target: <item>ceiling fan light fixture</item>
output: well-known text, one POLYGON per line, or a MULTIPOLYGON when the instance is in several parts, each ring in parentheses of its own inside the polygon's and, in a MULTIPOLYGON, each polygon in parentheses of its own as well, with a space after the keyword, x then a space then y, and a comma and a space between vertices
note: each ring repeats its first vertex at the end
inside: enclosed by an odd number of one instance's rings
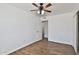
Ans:
POLYGON ((37 12, 37 14, 38 14, 43 15, 45 14, 45 11, 43 10, 41 10, 41 14, 40 13, 39 9, 37 12))

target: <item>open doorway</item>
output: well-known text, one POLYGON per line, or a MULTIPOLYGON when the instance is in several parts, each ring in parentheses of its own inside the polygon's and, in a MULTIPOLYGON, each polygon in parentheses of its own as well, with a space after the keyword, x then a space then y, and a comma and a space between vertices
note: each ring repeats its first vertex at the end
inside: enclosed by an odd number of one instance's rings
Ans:
POLYGON ((48 21, 42 21, 42 39, 47 39, 48 41, 48 21))

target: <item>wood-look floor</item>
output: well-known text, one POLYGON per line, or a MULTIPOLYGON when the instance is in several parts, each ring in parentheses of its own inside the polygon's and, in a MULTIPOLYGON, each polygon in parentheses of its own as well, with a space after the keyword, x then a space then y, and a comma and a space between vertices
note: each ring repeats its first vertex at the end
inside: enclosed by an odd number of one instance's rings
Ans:
POLYGON ((48 42, 48 40, 46 39, 39 41, 26 47, 14 52, 8 55, 74 55, 75 53, 75 52, 72 46, 58 43, 52 42, 48 42))

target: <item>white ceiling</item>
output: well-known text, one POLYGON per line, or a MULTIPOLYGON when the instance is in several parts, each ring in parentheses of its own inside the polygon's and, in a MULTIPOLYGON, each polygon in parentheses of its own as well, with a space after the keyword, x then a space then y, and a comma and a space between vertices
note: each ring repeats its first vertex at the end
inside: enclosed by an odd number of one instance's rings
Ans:
MULTIPOLYGON (((77 4, 73 3, 55 3, 53 4, 52 2, 52 6, 47 9, 52 10, 52 13, 50 13, 54 15, 57 14, 65 13, 73 11, 73 10, 77 4)), ((9 3, 9 5, 14 6, 25 11, 29 11, 30 10, 35 9, 37 8, 30 3, 9 3)), ((79 5, 79 4, 78 3, 78 5, 79 5)))

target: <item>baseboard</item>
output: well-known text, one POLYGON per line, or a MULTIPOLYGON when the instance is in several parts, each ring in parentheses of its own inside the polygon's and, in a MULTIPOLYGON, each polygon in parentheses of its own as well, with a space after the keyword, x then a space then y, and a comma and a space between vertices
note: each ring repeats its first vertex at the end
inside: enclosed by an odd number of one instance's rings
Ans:
POLYGON ((64 42, 58 41, 48 40, 48 41, 57 43, 62 44, 69 45, 73 45, 67 42, 64 42))
POLYGON ((42 39, 34 41, 33 41, 28 44, 23 45, 17 48, 7 52, 0 54, 3 55, 7 55, 20 49, 32 44, 36 42, 41 40, 42 39))

